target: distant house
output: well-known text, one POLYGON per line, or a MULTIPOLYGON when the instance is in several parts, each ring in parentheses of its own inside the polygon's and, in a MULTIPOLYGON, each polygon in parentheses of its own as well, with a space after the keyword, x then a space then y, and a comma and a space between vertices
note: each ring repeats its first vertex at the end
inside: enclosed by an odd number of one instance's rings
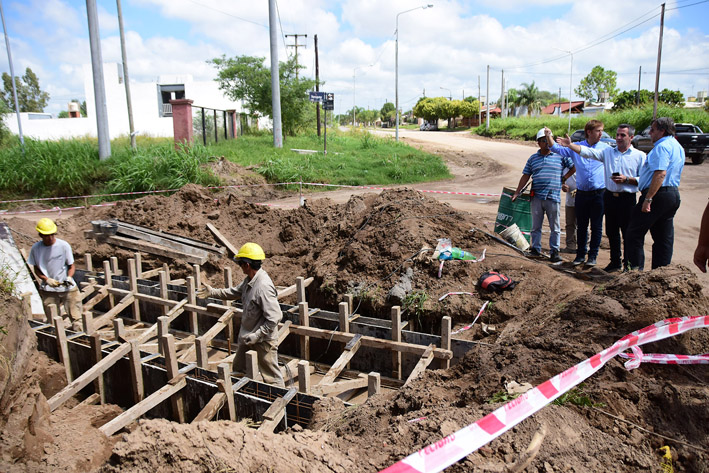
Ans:
MULTIPOLYGON (((560 102, 552 103, 542 109, 541 114, 551 115, 555 115, 568 113, 569 109, 569 102, 568 101, 564 102, 560 102)), ((585 101, 571 101, 571 114, 583 114, 585 101)))
MULTIPOLYGON (((208 107, 213 109, 242 111, 242 105, 225 97, 215 81, 195 81, 191 75, 160 75, 155 82, 136 82, 131 80, 131 93, 134 123, 134 128, 137 134, 159 137, 173 137, 172 110, 169 100, 185 98, 193 101, 193 111, 199 107, 208 107)), ((36 114, 21 114, 23 135, 39 139, 52 140, 88 136, 97 137, 96 109, 93 88, 93 78, 91 66, 87 64, 84 68, 84 85, 87 108, 87 117, 55 119, 44 115, 38 120, 36 114)), ((122 65, 114 63, 103 63, 109 135, 111 139, 129 134, 128 114, 122 65)), ((18 125, 14 114, 9 114, 2 118, 12 133, 18 134, 18 125)), ((214 112, 207 110, 207 114, 214 112)))

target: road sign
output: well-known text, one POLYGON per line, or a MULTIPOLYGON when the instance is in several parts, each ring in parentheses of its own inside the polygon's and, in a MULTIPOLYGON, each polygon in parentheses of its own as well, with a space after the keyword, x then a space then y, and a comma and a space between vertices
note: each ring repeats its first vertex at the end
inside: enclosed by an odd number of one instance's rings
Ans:
POLYGON ((309 91, 309 100, 312 102, 323 102, 325 98, 326 93, 325 92, 317 91, 309 91))
POLYGON ((323 110, 334 110, 334 93, 326 93, 325 96, 323 103, 323 110))

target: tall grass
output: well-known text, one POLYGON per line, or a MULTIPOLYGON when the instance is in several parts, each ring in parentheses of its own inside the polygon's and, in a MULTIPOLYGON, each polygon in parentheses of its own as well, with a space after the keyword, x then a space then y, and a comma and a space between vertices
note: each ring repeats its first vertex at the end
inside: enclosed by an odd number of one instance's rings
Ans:
MULTIPOLYGON (((562 117, 546 115, 537 117, 517 117, 491 120, 489 130, 485 130, 485 125, 481 125, 474 130, 476 134, 492 137, 496 136, 524 140, 534 140, 537 132, 541 127, 548 126, 556 136, 562 136, 568 132, 568 117, 562 117)), ((597 119, 603 122, 606 131, 613 137, 615 130, 619 124, 626 123, 634 125, 637 134, 651 124, 653 112, 653 106, 627 109, 619 112, 603 113, 596 116, 589 116, 571 117, 571 132, 579 129, 583 129, 586 122, 591 119, 597 119)), ((660 105, 658 109, 658 116, 669 116, 677 123, 692 123, 699 126, 704 132, 709 132, 709 114, 702 110, 690 110, 660 105)))

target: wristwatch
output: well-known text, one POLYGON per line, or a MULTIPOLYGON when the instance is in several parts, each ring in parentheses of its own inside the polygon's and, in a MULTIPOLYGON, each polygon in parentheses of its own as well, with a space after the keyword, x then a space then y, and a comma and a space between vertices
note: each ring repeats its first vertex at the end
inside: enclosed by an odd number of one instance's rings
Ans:
POLYGON ((647 202, 651 202, 654 200, 651 198, 645 198, 644 201, 647 202))

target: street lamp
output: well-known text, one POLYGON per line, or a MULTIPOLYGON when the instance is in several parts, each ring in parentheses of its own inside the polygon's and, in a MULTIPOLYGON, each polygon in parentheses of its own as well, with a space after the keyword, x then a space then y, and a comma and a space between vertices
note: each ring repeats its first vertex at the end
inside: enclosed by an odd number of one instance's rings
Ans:
POLYGON ((445 90, 449 92, 449 100, 453 101, 452 100, 452 94, 451 90, 443 87, 440 87, 440 89, 445 90))
MULTIPOLYGON (((571 118, 571 114, 572 84, 573 60, 573 53, 570 51, 557 48, 553 47, 553 48, 565 53, 569 54, 571 59, 570 62, 570 81, 569 104, 569 108, 568 112, 569 114, 568 129, 568 133, 570 133, 571 118)), ((559 106, 560 108, 560 103, 559 106)))
POLYGON ((411 9, 400 12, 396 15, 396 28, 395 33, 396 37, 395 42, 395 101, 396 127, 395 138, 398 143, 399 140, 399 110, 398 87, 398 41, 399 35, 398 22, 399 16, 405 13, 420 9, 432 8, 434 6, 431 4, 427 4, 411 9))
POLYGON ((366 67, 371 67, 375 64, 370 64, 366 66, 358 66, 353 69, 353 130, 356 125, 356 71, 359 69, 366 67))

